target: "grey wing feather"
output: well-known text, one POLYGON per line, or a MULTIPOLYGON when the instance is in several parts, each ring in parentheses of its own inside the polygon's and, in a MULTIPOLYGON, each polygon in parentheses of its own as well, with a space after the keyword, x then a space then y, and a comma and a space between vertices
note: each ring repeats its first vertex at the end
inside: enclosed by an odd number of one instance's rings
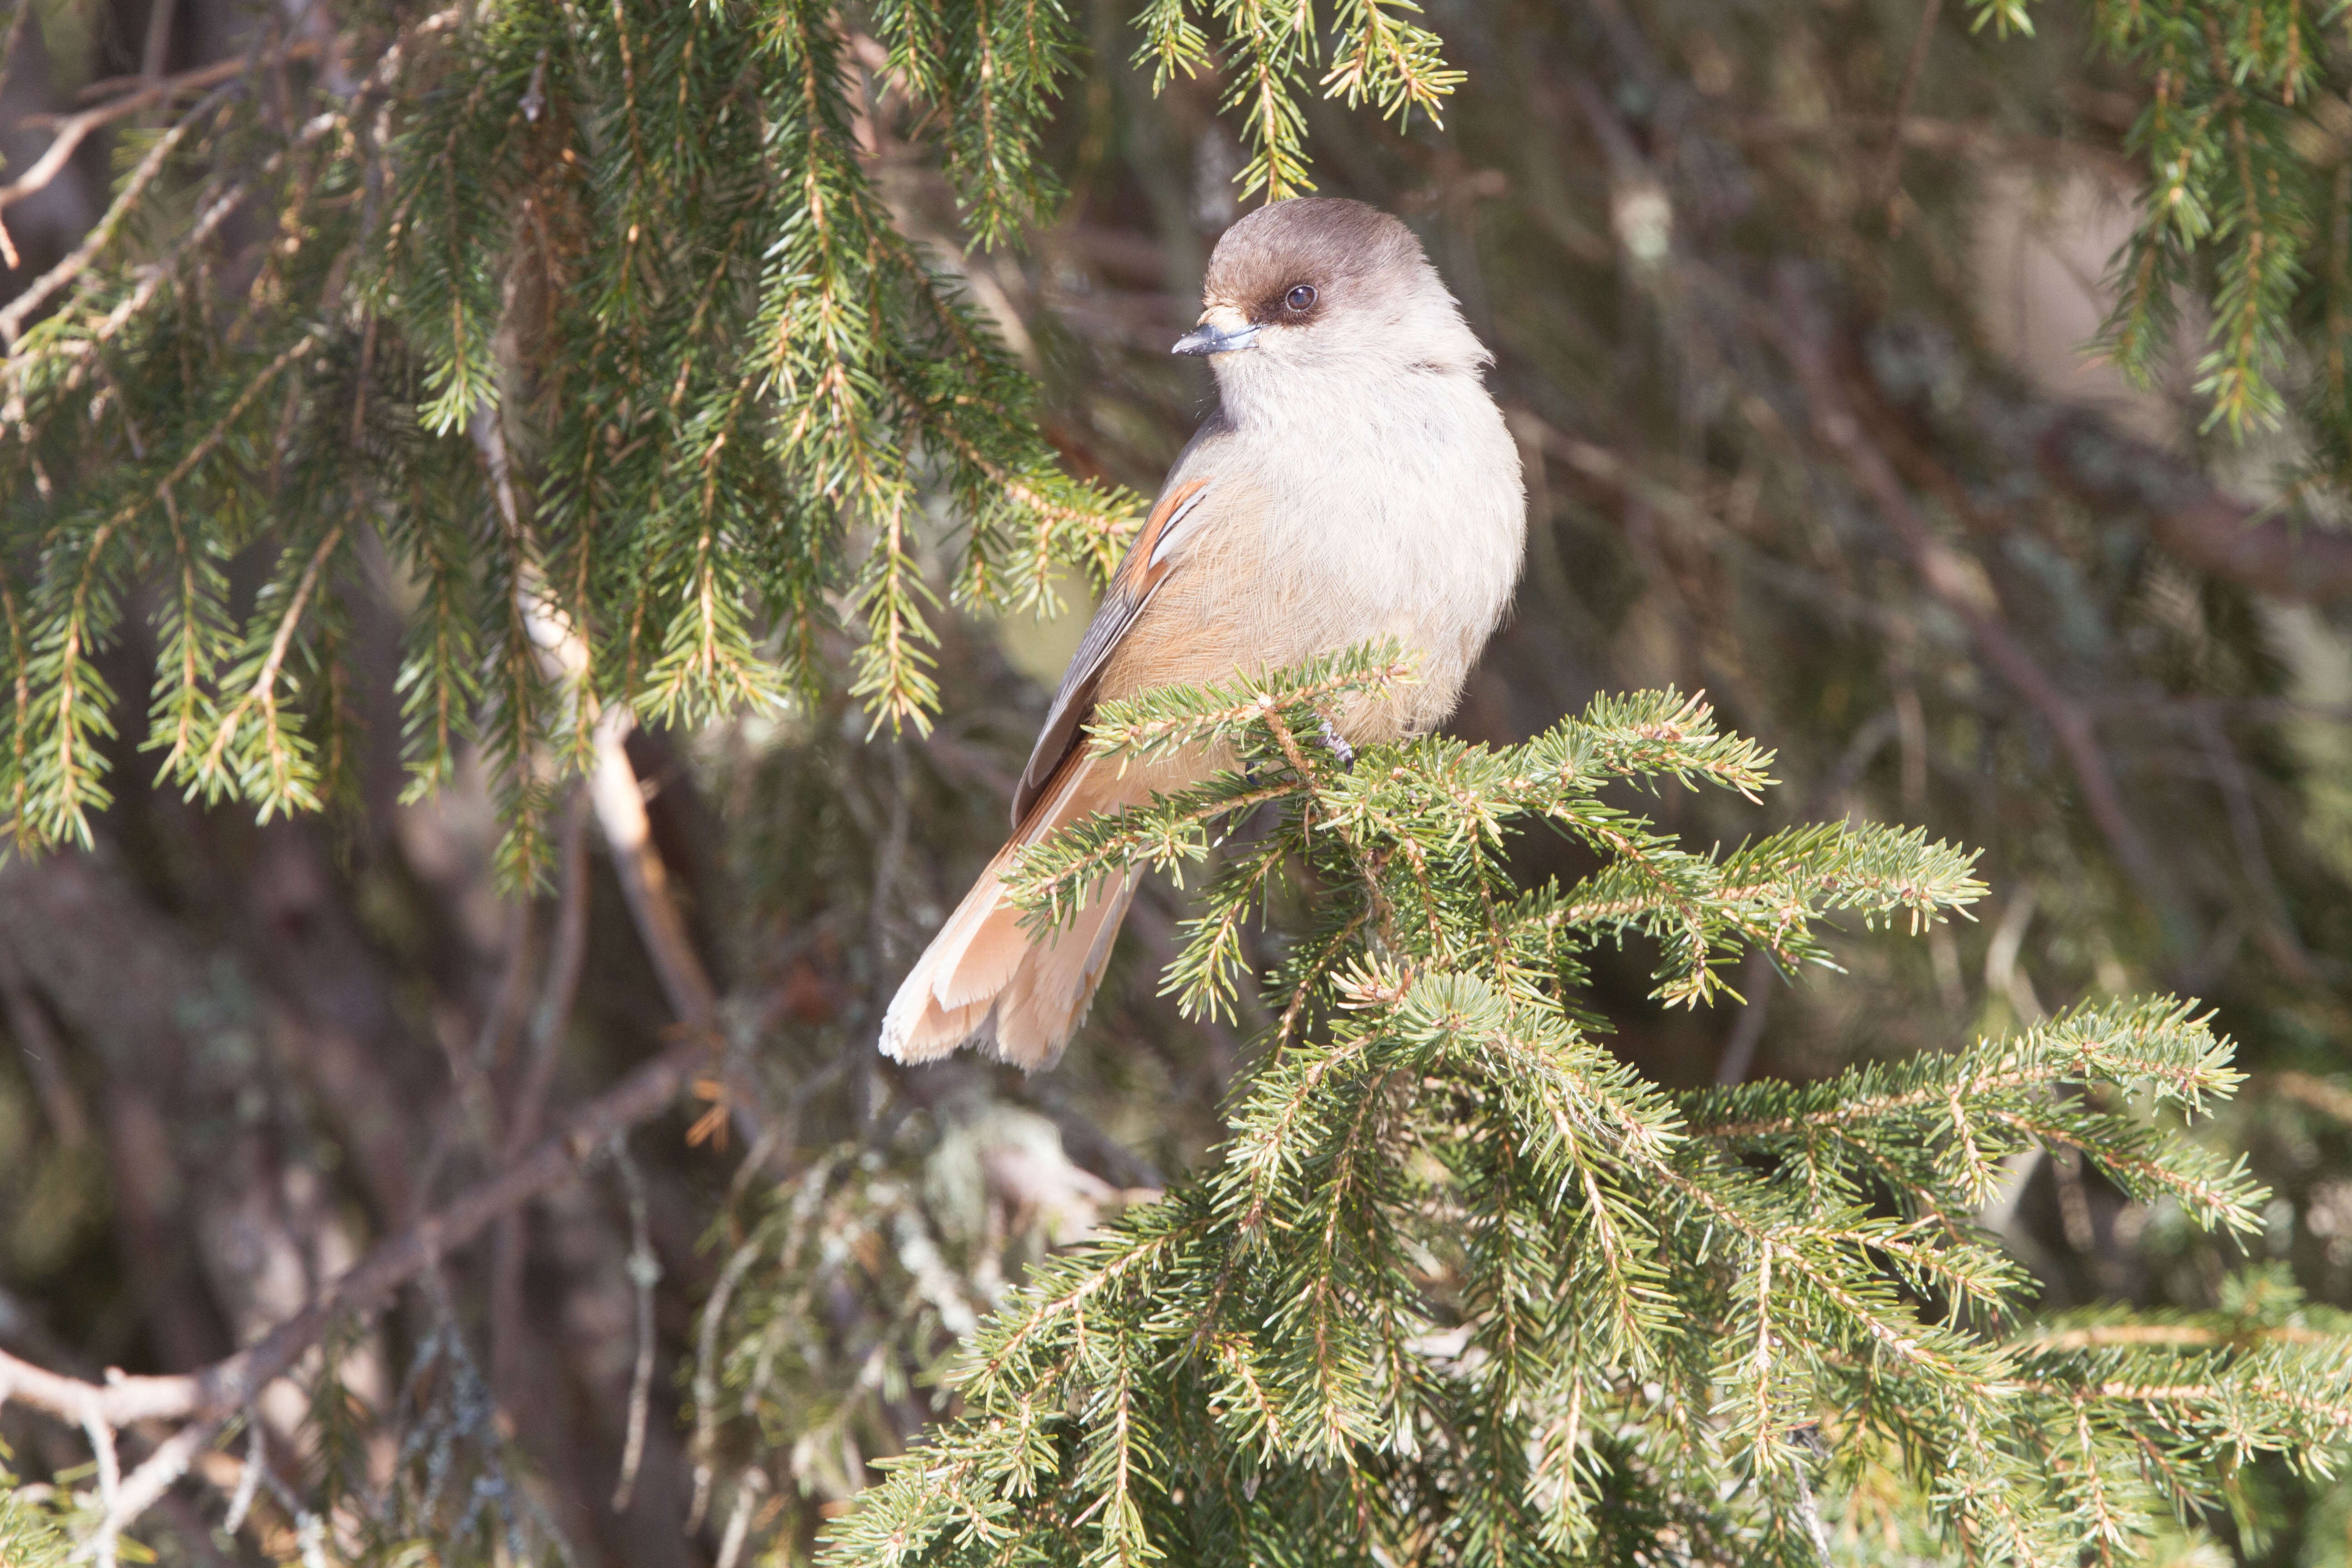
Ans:
POLYGON ((1205 477, 1197 478, 1187 469, 1207 466, 1194 462, 1227 429, 1221 412, 1213 413, 1194 434, 1171 468, 1149 519, 1117 571, 1064 676, 1013 797, 1012 819, 1016 827, 1046 789, 1048 781, 1080 742, 1083 727, 1094 710, 1096 690, 1112 655, 1166 577, 1167 549, 1186 516, 1206 498, 1210 488, 1205 477))

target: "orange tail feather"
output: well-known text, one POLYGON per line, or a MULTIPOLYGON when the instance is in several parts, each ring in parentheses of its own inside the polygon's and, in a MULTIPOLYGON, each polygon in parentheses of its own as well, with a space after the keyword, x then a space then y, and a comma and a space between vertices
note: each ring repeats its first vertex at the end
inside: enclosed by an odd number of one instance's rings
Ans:
POLYGON ((1097 889, 1070 922, 1038 940, 1025 930, 1001 879, 1017 850, 1086 816, 1148 797, 1139 781, 1079 755, 1074 755, 943 926, 902 984, 884 1019, 879 1047, 886 1055, 908 1063, 935 1060, 967 1044, 981 1044, 1000 1058, 1034 1072, 1056 1061, 1089 1007, 1134 890, 1134 874, 1121 874, 1097 889))

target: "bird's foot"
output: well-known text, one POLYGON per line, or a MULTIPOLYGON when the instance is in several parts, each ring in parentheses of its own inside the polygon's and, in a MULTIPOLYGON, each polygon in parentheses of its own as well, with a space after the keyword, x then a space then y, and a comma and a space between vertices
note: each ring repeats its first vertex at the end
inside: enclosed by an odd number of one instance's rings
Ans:
POLYGON ((1328 717, 1318 717, 1321 737, 1339 758, 1344 769, 1351 773, 1357 758, 1354 749, 1334 728, 1328 717))

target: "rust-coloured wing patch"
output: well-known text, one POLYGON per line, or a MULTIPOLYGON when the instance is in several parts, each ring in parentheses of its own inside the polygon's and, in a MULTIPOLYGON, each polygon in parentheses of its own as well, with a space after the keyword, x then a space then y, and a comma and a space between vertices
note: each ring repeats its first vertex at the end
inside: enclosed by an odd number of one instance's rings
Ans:
POLYGON ((1013 798, 1012 816, 1016 826, 1045 792, 1050 778, 1079 742, 1084 723, 1093 710, 1096 691, 1109 658, 1176 564, 1173 546, 1184 523, 1197 510, 1209 491, 1210 479, 1198 478, 1171 486, 1160 497, 1108 586, 1105 596, 1066 671, 1013 798))

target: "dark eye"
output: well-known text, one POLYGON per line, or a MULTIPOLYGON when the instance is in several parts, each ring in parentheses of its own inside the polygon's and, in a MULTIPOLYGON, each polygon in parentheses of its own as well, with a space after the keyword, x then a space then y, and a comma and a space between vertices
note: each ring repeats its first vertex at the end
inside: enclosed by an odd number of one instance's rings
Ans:
POLYGON ((1311 285, 1300 284, 1290 289, 1286 298, 1286 303, 1289 310, 1299 313, 1305 312, 1312 309, 1318 298, 1318 291, 1311 285))

